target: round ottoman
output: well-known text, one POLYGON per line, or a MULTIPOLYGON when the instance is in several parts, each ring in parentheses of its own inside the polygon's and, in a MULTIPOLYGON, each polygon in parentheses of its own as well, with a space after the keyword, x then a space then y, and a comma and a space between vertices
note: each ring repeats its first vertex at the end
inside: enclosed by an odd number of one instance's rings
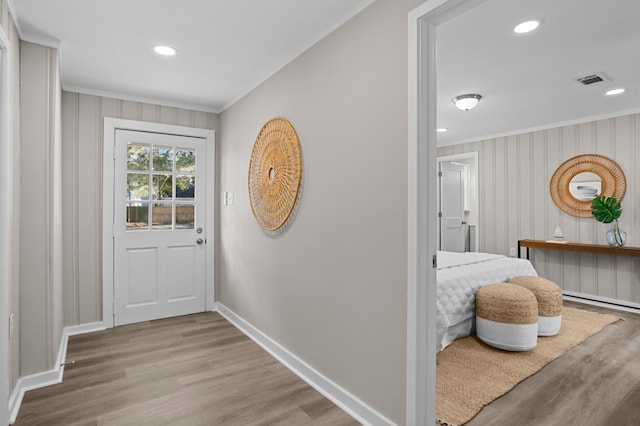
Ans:
POLYGON ((562 308, 563 304, 562 293, 558 285, 551 281, 540 277, 532 276, 519 276, 509 280, 509 284, 515 284, 529 290, 535 295, 538 305, 538 336, 551 336, 555 335, 560 331, 562 318, 562 308))
POLYGON ((526 351, 532 349, 537 345, 538 327, 538 308, 536 298, 533 293, 523 287, 506 283, 497 283, 482 287, 476 293, 476 330, 478 338, 490 346, 509 351, 526 351))

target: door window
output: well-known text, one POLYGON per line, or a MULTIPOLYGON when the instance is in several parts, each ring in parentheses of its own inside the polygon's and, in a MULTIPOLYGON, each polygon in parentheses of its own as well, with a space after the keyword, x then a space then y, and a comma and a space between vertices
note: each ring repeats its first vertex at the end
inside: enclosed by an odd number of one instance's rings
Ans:
POLYGON ((127 147, 126 212, 126 231, 155 230, 170 230, 193 229, 195 222, 196 149, 136 142, 128 142, 127 147))

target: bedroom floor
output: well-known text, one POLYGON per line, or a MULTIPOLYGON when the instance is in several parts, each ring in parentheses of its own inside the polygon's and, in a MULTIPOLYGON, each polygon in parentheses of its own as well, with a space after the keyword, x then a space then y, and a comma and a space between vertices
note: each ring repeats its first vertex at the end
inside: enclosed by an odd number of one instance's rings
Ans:
POLYGON ((565 306, 592 311, 612 314, 623 319, 606 328, 552 362, 540 371, 522 382, 511 391, 484 408, 467 426, 491 425, 495 426, 562 425, 598 426, 603 425, 640 425, 640 315, 572 302, 564 301, 565 306))

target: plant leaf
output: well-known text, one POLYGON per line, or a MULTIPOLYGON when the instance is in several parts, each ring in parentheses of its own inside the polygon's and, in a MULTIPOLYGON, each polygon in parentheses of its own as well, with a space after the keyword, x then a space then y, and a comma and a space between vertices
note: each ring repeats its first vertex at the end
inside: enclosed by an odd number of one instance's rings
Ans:
POLYGON ((622 212, 621 203, 614 197, 599 196, 593 199, 591 205, 592 213, 596 220, 603 223, 610 223, 619 218, 622 212))

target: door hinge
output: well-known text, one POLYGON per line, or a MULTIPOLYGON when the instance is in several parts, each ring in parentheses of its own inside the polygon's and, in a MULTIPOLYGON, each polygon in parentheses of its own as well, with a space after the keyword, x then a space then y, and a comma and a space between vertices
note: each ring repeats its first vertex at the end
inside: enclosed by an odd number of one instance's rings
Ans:
POLYGON ((442 177, 443 176, 443 172, 441 171, 438 172, 438 177, 442 177))
POLYGON ((434 254, 432 260, 433 269, 437 269, 437 254, 434 254))
POLYGON ((438 218, 442 218, 443 216, 442 212, 438 212, 438 218))

